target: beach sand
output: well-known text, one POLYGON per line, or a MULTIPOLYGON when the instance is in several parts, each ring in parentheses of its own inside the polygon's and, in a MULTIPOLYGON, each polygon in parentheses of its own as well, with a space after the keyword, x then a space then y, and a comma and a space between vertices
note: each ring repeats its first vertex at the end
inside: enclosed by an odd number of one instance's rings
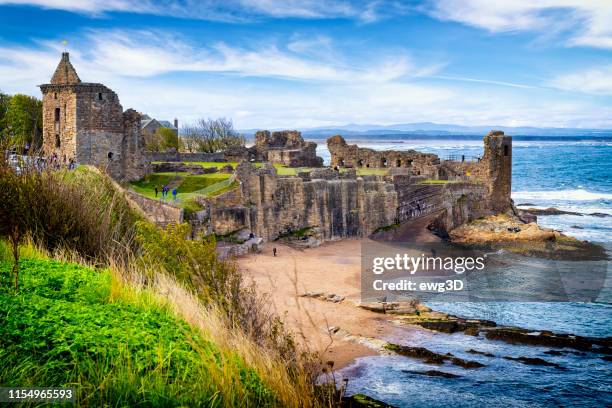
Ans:
MULTIPOLYGON (((318 248, 300 249, 275 242, 267 243, 261 254, 253 254, 237 259, 239 267, 256 282, 259 291, 268 295, 277 314, 283 317, 289 327, 297 333, 298 339, 313 350, 321 353, 323 361, 334 361, 334 368, 341 368, 349 364, 358 357, 377 354, 377 349, 346 339, 346 334, 362 337, 375 338, 403 336, 414 329, 398 326, 392 322, 392 316, 373 312, 357 307, 360 297, 361 244, 369 238, 362 239, 348 239, 325 243, 318 248), (319 292, 344 296, 345 300, 338 303, 299 296, 308 292, 319 292), (341 330, 337 335, 329 335, 329 327, 335 327, 341 330), (277 256, 273 257, 272 249, 277 247, 277 256)), ((423 227, 429 222, 425 219, 395 231, 405 239, 438 240, 423 227)))

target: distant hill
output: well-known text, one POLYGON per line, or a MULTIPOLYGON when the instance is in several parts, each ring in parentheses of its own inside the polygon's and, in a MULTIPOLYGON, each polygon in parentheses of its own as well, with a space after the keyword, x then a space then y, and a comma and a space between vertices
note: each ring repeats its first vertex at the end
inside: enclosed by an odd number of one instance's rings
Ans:
MULTIPOLYGON (((337 126, 304 128, 298 128, 306 138, 325 138, 335 134, 352 137, 364 136, 382 138, 394 136, 417 137, 445 137, 454 138, 458 136, 482 136, 492 129, 502 130, 508 134, 514 136, 570 137, 584 137, 589 138, 612 137, 612 129, 553 128, 519 127, 488 125, 484 126, 467 126, 448 124, 440 124, 428 122, 412 123, 387 125, 359 124, 350 124, 337 126)), ((243 129, 242 133, 248 136, 253 136, 257 129, 243 129)))

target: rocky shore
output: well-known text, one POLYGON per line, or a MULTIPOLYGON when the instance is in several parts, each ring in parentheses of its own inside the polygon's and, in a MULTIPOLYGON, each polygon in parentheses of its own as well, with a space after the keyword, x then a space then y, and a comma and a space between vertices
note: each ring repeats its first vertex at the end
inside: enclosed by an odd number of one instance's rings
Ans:
POLYGON ((492 216, 480 218, 450 231, 449 236, 450 242, 462 246, 495 250, 504 250, 522 255, 540 257, 548 259, 567 260, 604 260, 608 258, 604 248, 595 244, 568 236, 558 231, 541 227, 535 222, 527 222, 518 215, 509 212, 492 216))

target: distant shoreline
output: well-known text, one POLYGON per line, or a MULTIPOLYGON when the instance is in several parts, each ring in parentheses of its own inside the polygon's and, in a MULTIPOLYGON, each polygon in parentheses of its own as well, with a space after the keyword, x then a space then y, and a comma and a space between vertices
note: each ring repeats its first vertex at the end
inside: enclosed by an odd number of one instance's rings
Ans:
MULTIPOLYGON (((483 136, 474 134, 439 134, 435 135, 429 134, 398 133, 388 134, 370 134, 345 132, 341 134, 348 140, 353 141, 365 141, 369 143, 376 142, 401 142, 405 140, 448 140, 481 141, 483 136)), ((514 141, 575 141, 612 142, 612 134, 606 134, 601 136, 593 135, 571 136, 555 136, 533 135, 512 135, 514 141)), ((332 134, 326 135, 302 133, 305 138, 311 140, 325 140, 332 134)))

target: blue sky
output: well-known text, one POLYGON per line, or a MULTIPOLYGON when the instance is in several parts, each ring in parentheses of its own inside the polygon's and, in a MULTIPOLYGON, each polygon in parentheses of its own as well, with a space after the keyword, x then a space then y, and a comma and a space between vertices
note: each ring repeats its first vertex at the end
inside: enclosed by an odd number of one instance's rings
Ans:
POLYGON ((343 1, 315 0, 176 0, 154 1, 112 0, 0 0, 0 91, 41 96, 36 85, 48 82, 64 48, 70 52, 72 61, 83 82, 102 82, 117 92, 125 109, 131 107, 162 119, 178 118, 183 124, 201 117, 232 117, 237 128, 300 128, 354 123, 383 125, 424 121, 470 125, 536 126, 612 128, 612 0, 453 0, 407 1, 385 0, 343 1))

